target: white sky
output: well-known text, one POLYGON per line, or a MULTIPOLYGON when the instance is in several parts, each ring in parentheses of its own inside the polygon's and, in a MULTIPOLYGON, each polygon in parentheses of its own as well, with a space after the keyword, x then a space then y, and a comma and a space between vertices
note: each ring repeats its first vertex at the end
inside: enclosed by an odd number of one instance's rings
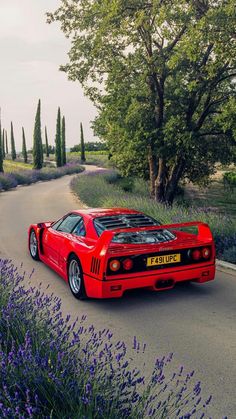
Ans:
POLYGON ((47 25, 45 15, 46 11, 54 11, 61 2, 58 0, 0 0, 0 104, 2 112, 2 126, 8 130, 8 137, 10 132, 10 122, 13 120, 16 145, 17 150, 21 149, 22 140, 20 127, 24 126, 26 134, 26 140, 28 149, 32 146, 32 135, 37 104, 39 97, 42 102, 42 133, 44 133, 44 126, 47 125, 50 144, 54 144, 57 109, 60 105, 62 113, 66 117, 67 139, 67 146, 72 146, 79 143, 80 134, 79 125, 83 122, 85 137, 85 141, 94 140, 93 133, 90 127, 90 122, 96 114, 96 110, 88 98, 84 97, 82 89, 79 82, 69 82, 65 73, 59 72, 59 65, 68 62, 67 55, 69 48, 69 42, 64 36, 57 24, 47 25))

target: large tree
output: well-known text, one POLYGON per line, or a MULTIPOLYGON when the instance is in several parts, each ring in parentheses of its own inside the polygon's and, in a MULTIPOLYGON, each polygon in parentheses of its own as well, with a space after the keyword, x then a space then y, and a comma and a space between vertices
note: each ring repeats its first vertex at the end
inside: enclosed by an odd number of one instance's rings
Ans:
POLYGON ((55 156, 57 168, 62 166, 62 162, 61 143, 61 115, 60 106, 58 109, 56 126, 56 130, 55 145, 55 156))
POLYGON ((14 161, 16 158, 16 153, 15 144, 14 133, 13 124, 11 121, 11 152, 12 160, 14 161))
POLYGON ((48 14, 49 23, 55 20, 60 21, 63 32, 71 38, 72 46, 69 54, 70 62, 62 68, 71 80, 79 80, 100 111, 98 124, 104 138, 112 138, 117 142, 118 148, 131 157, 138 150, 130 132, 139 138, 144 160, 148 161, 151 184, 151 192, 158 201, 172 203, 178 183, 184 176, 196 182, 207 177, 213 172, 216 161, 230 161, 234 144, 233 129, 226 122, 227 116, 223 115, 224 108, 230 110, 235 104, 236 47, 235 42, 236 35, 235 0, 129 0, 114 0, 98 2, 94 0, 69 0, 61 2, 61 6, 52 14, 48 14), (126 129, 125 115, 134 119, 132 130, 126 129), (125 97, 131 88, 136 93, 127 104, 125 97), (114 115, 110 114, 105 101, 113 103, 114 115), (148 108, 150 121, 142 120, 146 108, 148 108), (118 120, 115 110, 121 115, 120 107, 124 109, 123 118, 118 120), (146 128, 142 139, 141 130, 146 128), (122 88, 125 95, 120 95, 122 88))
POLYGON ((27 149, 26 145, 25 132, 23 126, 22 129, 22 155, 25 163, 29 162, 28 161, 27 149))
POLYGON ((64 115, 62 119, 61 132, 61 155, 62 165, 65 165, 66 163, 66 130, 65 123, 65 119, 64 115))
POLYGON ((33 143, 33 167, 36 169, 41 169, 43 166, 43 148, 42 143, 41 122, 41 100, 39 100, 36 113, 34 130, 33 143))

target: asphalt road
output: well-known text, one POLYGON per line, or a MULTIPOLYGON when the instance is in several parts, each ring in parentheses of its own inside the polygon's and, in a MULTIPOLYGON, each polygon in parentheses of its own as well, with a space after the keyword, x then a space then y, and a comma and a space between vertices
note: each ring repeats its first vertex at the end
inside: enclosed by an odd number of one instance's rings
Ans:
MULTIPOLYGON (((131 347, 134 334, 141 341, 147 343, 148 349, 145 354, 148 369, 156 357, 171 352, 175 353, 172 368, 183 364, 187 370, 195 370, 197 379, 201 380, 203 384, 203 394, 207 395, 212 394, 214 399, 209 413, 213 419, 225 417, 236 419, 236 276, 217 271, 216 280, 208 284, 198 285, 199 284, 180 285, 169 291, 154 293, 147 291, 138 291, 132 292, 117 300, 90 300, 81 302, 74 299, 66 283, 52 271, 41 263, 37 263, 30 259, 27 248, 27 230, 30 223, 57 219, 72 209, 81 208, 82 204, 78 201, 70 191, 69 185, 71 177, 67 176, 60 179, 19 188, 0 194, 0 257, 11 258, 18 266, 23 262, 24 269, 30 273, 34 267, 35 272, 32 278, 33 283, 37 285, 41 282, 44 289, 50 284, 50 291, 61 297, 63 313, 71 313, 73 319, 86 313, 89 322, 100 328, 109 327, 114 333, 115 340, 124 339, 131 347)), ((86 166, 87 170, 95 170, 94 166, 86 166)))

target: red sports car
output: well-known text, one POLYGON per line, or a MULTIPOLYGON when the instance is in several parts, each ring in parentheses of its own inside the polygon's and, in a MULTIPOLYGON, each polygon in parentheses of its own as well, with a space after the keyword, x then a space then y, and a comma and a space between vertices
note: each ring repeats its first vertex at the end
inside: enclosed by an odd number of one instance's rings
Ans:
POLYGON ((156 291, 173 288, 176 282, 189 281, 201 283, 213 280, 215 275, 215 249, 214 242, 209 226, 201 222, 192 222, 166 225, 162 225, 153 218, 135 210, 121 208, 111 209, 102 209, 74 210, 55 222, 47 222, 31 225, 29 229, 29 250, 33 260, 41 260, 53 269, 67 281, 74 296, 79 299, 89 297, 100 298, 121 297, 126 290, 138 288, 144 288, 156 291), (186 227, 190 228, 191 232, 181 231, 186 227), (192 230, 197 229, 196 235, 192 230))

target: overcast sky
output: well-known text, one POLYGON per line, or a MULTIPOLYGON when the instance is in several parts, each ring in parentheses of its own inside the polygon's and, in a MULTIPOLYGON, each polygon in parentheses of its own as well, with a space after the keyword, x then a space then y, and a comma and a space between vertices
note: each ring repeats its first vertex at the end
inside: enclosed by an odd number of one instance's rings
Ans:
POLYGON ((56 23, 50 25, 46 24, 45 12, 55 10, 60 2, 59 0, 0 0, 0 55, 1 59, 0 72, 0 104, 2 111, 2 124, 10 133, 10 122, 13 121, 15 134, 16 148, 20 151, 22 142, 21 133, 21 127, 24 126, 26 133, 27 148, 32 145, 32 135, 35 116, 38 99, 41 98, 42 104, 42 127, 48 125, 49 143, 53 144, 55 136, 55 123, 58 105, 66 118, 67 136, 67 145, 71 146, 79 142, 79 123, 83 122, 86 141, 93 140, 93 133, 90 127, 90 121, 96 116, 96 111, 89 99, 84 96, 79 82, 69 82, 66 75, 58 70, 59 65, 67 62, 67 53, 69 49, 69 42, 65 37, 56 23))

